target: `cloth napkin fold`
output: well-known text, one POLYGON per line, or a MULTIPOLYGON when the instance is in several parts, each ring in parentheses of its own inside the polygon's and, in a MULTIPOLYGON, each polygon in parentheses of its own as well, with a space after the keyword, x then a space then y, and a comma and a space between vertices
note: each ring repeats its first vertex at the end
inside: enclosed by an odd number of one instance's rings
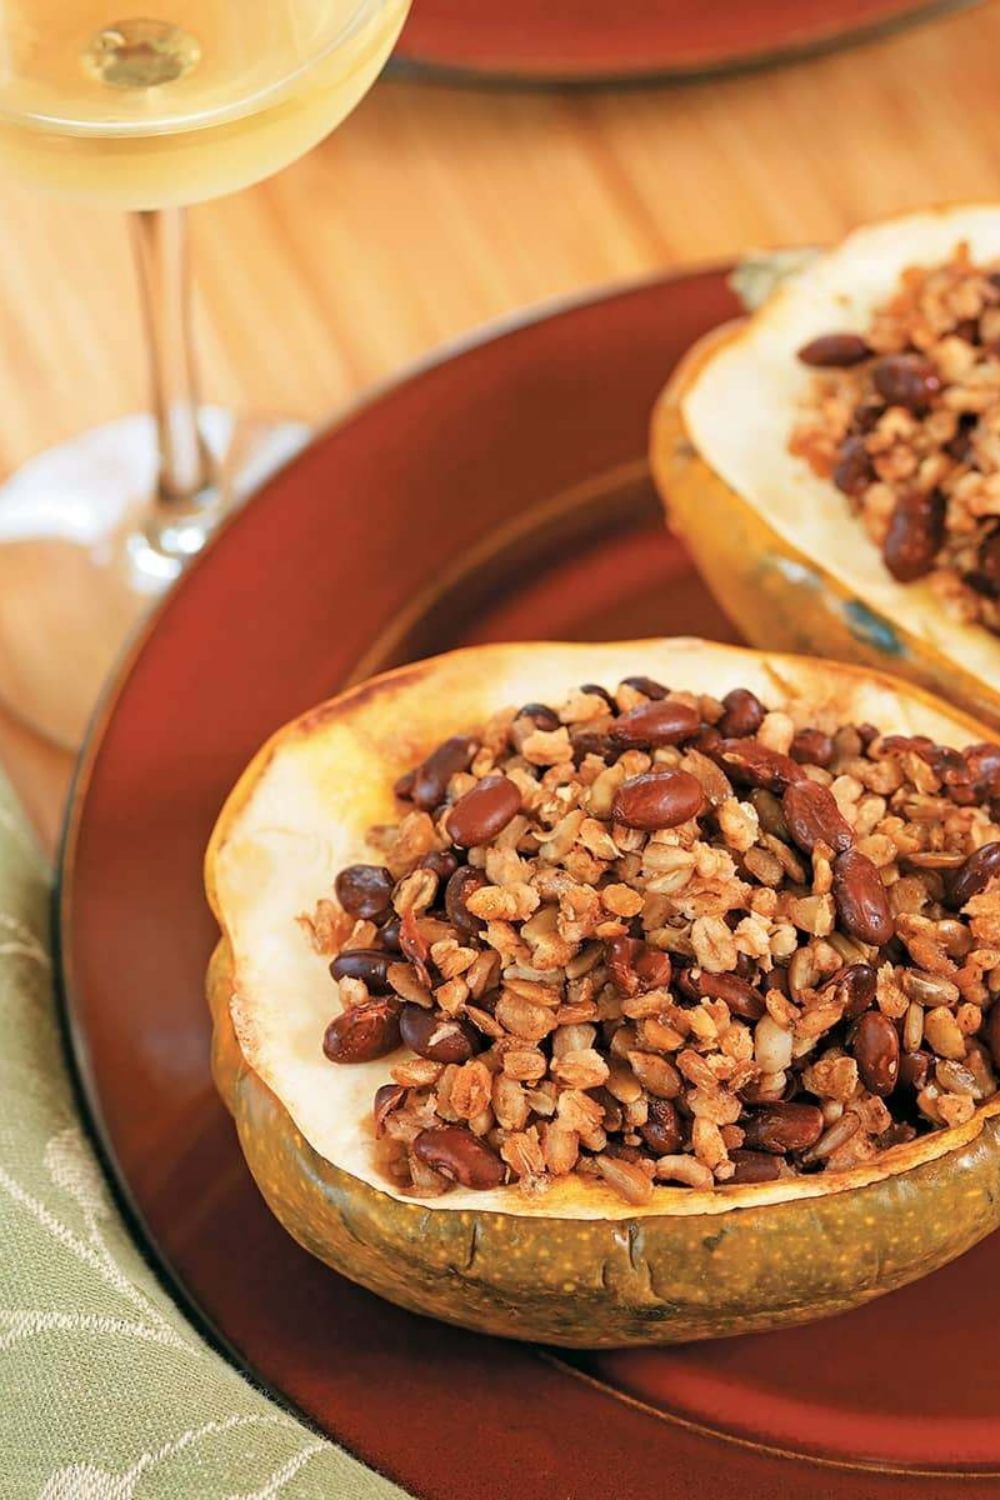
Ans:
POLYGON ((0 1496, 5 1500, 268 1500, 401 1500, 402 1491, 276 1406, 206 1345, 159 1284, 120 1219, 75 1107, 54 1012, 48 928, 49 874, 7 785, 0 776, 0 1496))

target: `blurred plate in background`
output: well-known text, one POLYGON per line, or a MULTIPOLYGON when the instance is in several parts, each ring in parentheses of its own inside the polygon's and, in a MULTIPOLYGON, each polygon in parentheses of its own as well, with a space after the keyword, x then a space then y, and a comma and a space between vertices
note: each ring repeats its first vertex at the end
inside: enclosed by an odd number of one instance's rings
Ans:
POLYGON ((565 0, 417 0, 395 56, 401 62, 447 76, 532 82, 578 83, 681 77, 755 66, 853 41, 938 13, 959 9, 977 0, 567 0, 565 0))

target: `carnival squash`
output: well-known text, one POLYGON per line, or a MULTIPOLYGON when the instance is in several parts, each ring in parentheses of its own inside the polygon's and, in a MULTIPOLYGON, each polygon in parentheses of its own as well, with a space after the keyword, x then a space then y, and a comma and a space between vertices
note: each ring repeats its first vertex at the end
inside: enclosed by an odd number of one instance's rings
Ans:
POLYGON ((273 1212, 299 1243, 342 1274, 404 1307, 480 1331, 567 1346, 609 1346, 700 1339, 795 1324, 857 1305, 925 1274, 968 1248, 1000 1222, 1000 1095, 982 1104, 967 1124, 925 1135, 853 1170, 705 1191, 658 1185, 642 1208, 624 1202, 598 1181, 567 1177, 536 1200, 506 1186, 478 1192, 459 1188, 429 1202, 405 1196, 378 1174, 369 1122, 373 1091, 389 1077, 390 1057, 346 1069, 330 1066, 319 1045, 332 1005, 327 965, 304 941, 296 921, 346 864, 373 857, 367 831, 394 816, 394 782, 446 735, 477 727, 504 705, 556 699, 582 680, 615 682, 641 671, 683 690, 722 695, 738 684, 805 717, 860 722, 957 746, 982 738, 981 726, 911 685, 852 667, 684 639, 601 645, 526 644, 477 647, 400 668, 329 701, 279 730, 245 770, 221 813, 207 853, 207 894, 223 934, 210 967, 208 991, 214 1024, 214 1073, 250 1169, 273 1212))
POLYGON ((891 670, 947 696, 993 724, 1000 722, 1000 636, 978 623, 967 623, 948 611, 926 579, 903 583, 894 578, 839 490, 788 449, 798 408, 816 372, 795 356, 810 341, 844 328, 864 335, 873 313, 893 297, 907 268, 944 264, 965 243, 974 263, 990 265, 1000 256, 1000 206, 933 209, 862 228, 782 281, 752 316, 711 332, 693 348, 672 377, 653 414, 651 461, 671 526, 683 537, 712 592, 751 643, 768 648, 807 651, 891 670))

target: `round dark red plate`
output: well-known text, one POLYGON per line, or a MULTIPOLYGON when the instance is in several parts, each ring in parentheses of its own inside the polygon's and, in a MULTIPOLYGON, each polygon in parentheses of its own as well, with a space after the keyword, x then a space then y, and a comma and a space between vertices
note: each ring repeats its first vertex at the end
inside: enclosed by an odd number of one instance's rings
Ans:
POLYGON ((85 1100, 99 1143, 136 1226, 173 1289, 237 1362, 365 1460, 429 1500, 552 1500, 552 1496, 707 1497, 717 1500, 1000 1494, 995 1328, 1000 1317, 1000 1240, 994 1239, 930 1280, 841 1319, 775 1335, 665 1350, 562 1356, 471 1335, 400 1312, 331 1274, 288 1239, 258 1198, 210 1079, 202 976, 214 935, 201 892, 201 855, 218 807, 254 749, 278 724, 364 672, 471 640, 544 636, 594 638, 675 632, 730 633, 678 546, 665 534, 643 461, 649 408, 670 368, 692 339, 738 310, 722 272, 712 271, 625 289, 527 322, 422 370, 355 410, 285 470, 234 520, 168 599, 110 695, 83 758, 66 834, 58 912, 62 989, 85 1100))
POLYGON ((492 78, 524 82, 583 83, 692 76, 759 65, 861 39, 938 12, 957 8, 974 0, 754 0, 538 0, 417 0, 396 52, 397 59, 439 73, 468 78, 492 78))

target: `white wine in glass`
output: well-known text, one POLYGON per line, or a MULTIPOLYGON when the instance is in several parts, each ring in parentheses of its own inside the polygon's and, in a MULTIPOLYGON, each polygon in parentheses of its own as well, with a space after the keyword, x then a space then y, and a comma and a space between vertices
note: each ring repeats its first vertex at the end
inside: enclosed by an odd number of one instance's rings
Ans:
POLYGON ((366 93, 384 65, 406 17, 410 0, 155 0, 131 19, 117 10, 118 0, 0 0, 0 173, 61 195, 131 211, 151 365, 152 416, 121 419, 37 457, 0 487, 0 701, 62 744, 77 742, 104 678, 136 618, 206 540, 224 512, 304 440, 299 424, 236 426, 229 414, 198 405, 189 331, 182 207, 249 186, 295 160, 336 127, 366 93))

